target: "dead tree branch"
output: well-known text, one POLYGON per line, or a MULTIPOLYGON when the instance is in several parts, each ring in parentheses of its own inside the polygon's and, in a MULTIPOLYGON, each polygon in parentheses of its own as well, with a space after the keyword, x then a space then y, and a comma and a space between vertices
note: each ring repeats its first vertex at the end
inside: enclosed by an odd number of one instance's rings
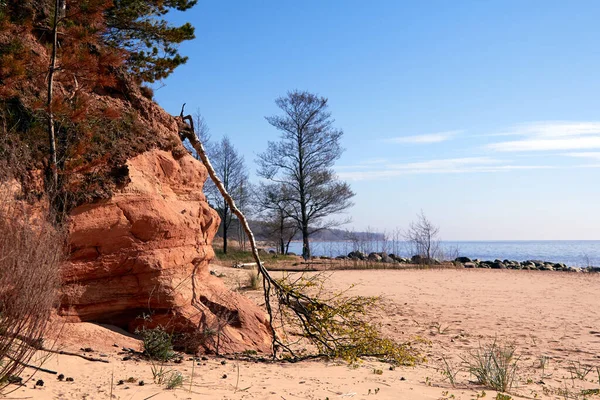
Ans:
POLYGON ((310 318, 310 311, 307 305, 311 304, 316 307, 324 307, 324 305, 305 295, 291 291, 282 286, 279 282, 272 278, 262 262, 259 256, 255 238, 244 215, 239 209, 231 196, 225 189, 223 184, 217 175, 209 160, 206 152, 202 144, 197 138, 195 133, 193 117, 190 115, 184 115, 184 103, 180 115, 181 120, 184 124, 179 133, 182 141, 187 139, 197 153, 208 172, 215 185, 230 207, 232 211, 238 218, 249 240, 252 254, 259 271, 263 278, 263 284, 265 304, 269 316, 269 320, 272 336, 272 343, 273 357, 277 357, 277 351, 281 348, 293 354, 292 350, 281 341, 273 324, 274 320, 272 307, 270 298, 272 289, 278 299, 280 304, 288 307, 293 310, 304 326, 310 318))
MULTIPOLYGON (((253 257, 259 272, 262 276, 265 305, 269 318, 269 323, 272 335, 272 355, 275 360, 280 350, 289 354, 288 360, 297 360, 318 357, 340 357, 352 362, 361 356, 381 356, 394 363, 414 364, 417 359, 410 345, 399 345, 388 339, 382 338, 378 329, 367 321, 365 317, 367 308, 376 302, 377 298, 364 297, 360 296, 346 297, 344 292, 327 297, 321 297, 323 281, 318 276, 310 278, 301 277, 296 280, 276 280, 269 273, 260 259, 255 239, 246 218, 236 205, 212 167, 202 143, 198 140, 194 127, 194 121, 192 115, 184 115, 185 103, 181 108, 179 134, 182 142, 187 139, 206 168, 215 185, 233 212, 238 218, 249 240, 253 257), (271 294, 276 296, 282 323, 293 320, 302 330, 302 336, 318 348, 316 354, 308 355, 295 353, 290 344, 284 342, 275 326, 275 319, 271 302, 271 294), (319 294, 315 295, 306 294, 309 288, 319 289, 319 294)), ((193 292, 192 306, 201 309, 203 304, 198 304, 195 292, 193 292)))

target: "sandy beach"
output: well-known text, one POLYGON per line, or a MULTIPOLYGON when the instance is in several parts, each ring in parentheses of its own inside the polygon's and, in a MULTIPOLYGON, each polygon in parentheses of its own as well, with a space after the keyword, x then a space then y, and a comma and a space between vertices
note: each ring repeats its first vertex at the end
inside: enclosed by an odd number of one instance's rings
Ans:
MULTIPOLYGON (((72 356, 51 354, 42 366, 73 378, 72 382, 58 381, 56 375, 39 372, 22 387, 16 387, 9 399, 106 399, 111 397, 117 399, 346 399, 457 399, 496 398, 496 392, 476 384, 465 368, 463 360, 468 358, 470 353, 491 342, 514 345, 518 359, 514 385, 509 392, 513 399, 583 399, 582 389, 599 389, 600 347, 600 314, 597 297, 600 292, 600 275, 554 272, 490 270, 453 270, 364 270, 332 272, 328 282, 332 290, 342 290, 355 283, 352 294, 382 297, 383 306, 375 317, 381 321, 384 334, 399 341, 410 341, 420 337, 426 342, 418 346, 428 360, 414 367, 400 367, 390 370, 389 365, 373 360, 365 360, 356 367, 339 361, 315 361, 295 363, 259 363, 210 357, 196 362, 188 355, 181 364, 168 364, 167 368, 180 371, 184 377, 183 386, 173 390, 167 390, 153 382, 152 365, 149 361, 123 360, 122 347, 141 349, 139 341, 93 324, 66 325, 57 348, 81 353, 80 348, 91 347, 93 352, 85 354, 106 359, 108 363, 93 362, 72 356), (454 386, 443 373, 445 359, 456 374, 454 386), (42 387, 34 387, 37 379, 45 381, 42 387)), ((233 289, 249 271, 211 265, 211 269, 220 274, 233 289)), ((246 295, 261 305, 262 291, 244 291, 246 295)), ((25 378, 33 371, 26 369, 25 378)))

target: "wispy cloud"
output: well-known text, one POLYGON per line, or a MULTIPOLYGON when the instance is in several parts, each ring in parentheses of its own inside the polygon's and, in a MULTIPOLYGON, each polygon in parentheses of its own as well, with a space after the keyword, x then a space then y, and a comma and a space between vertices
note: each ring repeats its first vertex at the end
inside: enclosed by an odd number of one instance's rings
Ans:
POLYGON ((367 170, 361 168, 353 169, 350 167, 342 167, 343 171, 339 173, 340 178, 347 180, 378 180, 391 178, 405 175, 420 174, 445 174, 468 173, 480 173, 503 172, 516 170, 537 169, 546 169, 554 167, 544 165, 514 165, 508 161, 485 157, 467 157, 463 158, 437 159, 425 161, 400 164, 386 164, 367 170))
POLYGON ((451 131, 447 131, 428 134, 408 136, 402 136, 386 139, 386 142, 395 143, 424 144, 438 143, 450 140, 451 139, 462 132, 461 130, 453 130, 451 131))
POLYGON ((564 153, 565 156, 581 158, 597 160, 600 160, 600 152, 573 152, 569 153, 564 153))
POLYGON ((600 149, 600 122, 577 122, 555 121, 547 121, 515 125, 511 129, 489 136, 522 136, 523 139, 503 141, 488 144, 485 147, 491 150, 501 152, 526 152, 572 150, 585 150, 600 149))
POLYGON ((386 167, 390 169, 403 170, 442 170, 460 168, 467 166, 496 164, 500 162, 500 160, 488 157, 466 157, 462 158, 438 159, 425 161, 408 163, 394 164, 388 164, 386 167))
POLYGON ((497 143, 493 143, 487 146, 492 150, 506 152, 541 151, 579 150, 594 149, 600 149, 600 134, 599 136, 587 137, 579 137, 555 139, 529 139, 514 141, 510 141, 497 143))

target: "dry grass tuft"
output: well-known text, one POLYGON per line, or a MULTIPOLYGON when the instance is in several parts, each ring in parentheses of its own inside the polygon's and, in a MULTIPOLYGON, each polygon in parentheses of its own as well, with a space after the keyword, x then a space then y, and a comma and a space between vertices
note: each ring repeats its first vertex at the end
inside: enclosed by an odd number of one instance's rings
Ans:
POLYGON ((0 360, 0 388, 5 387, 11 377, 16 376, 22 372, 25 363, 29 361, 37 349, 41 347, 47 322, 58 298, 59 274, 59 266, 64 254, 65 235, 50 223, 47 213, 36 211, 15 199, 15 186, 5 182, 0 184, 0 360))
POLYGON ((500 344, 495 340, 491 343, 482 345, 477 349, 471 352, 468 357, 463 359, 469 372, 476 378, 478 383, 497 391, 502 392, 510 391, 517 377, 519 357, 516 354, 514 345, 510 344, 500 344))
POLYGON ((258 290, 261 288, 262 284, 261 276, 258 271, 259 270, 255 270, 248 272, 248 288, 252 289, 253 290, 258 290))

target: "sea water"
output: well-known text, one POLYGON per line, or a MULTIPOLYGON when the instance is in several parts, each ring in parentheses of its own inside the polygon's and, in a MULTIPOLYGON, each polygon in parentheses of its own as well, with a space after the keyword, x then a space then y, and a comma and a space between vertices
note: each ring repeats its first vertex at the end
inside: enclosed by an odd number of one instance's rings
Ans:
MULTIPOLYGON (((563 263, 569 266, 585 267, 591 265, 600 266, 600 240, 592 240, 588 241, 444 241, 439 244, 445 258, 452 259, 458 256, 464 256, 473 259, 486 260, 505 259, 517 261, 534 260, 539 260, 557 263, 563 263)), ((406 242, 378 240, 369 242, 355 243, 348 241, 326 242, 311 242, 311 252, 313 256, 326 256, 333 257, 341 255, 347 255, 350 251, 358 250, 366 252, 382 252, 393 253, 403 257, 411 257, 410 247, 406 242)), ((299 254, 302 254, 302 242, 291 242, 289 251, 299 254)))

